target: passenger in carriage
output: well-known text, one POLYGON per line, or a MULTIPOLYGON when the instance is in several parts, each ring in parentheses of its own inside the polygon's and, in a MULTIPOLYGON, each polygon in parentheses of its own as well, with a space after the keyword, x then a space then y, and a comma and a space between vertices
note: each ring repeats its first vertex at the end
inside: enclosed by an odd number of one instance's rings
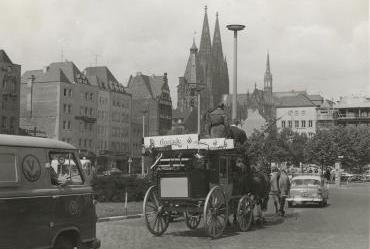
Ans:
POLYGON ((223 103, 220 103, 214 110, 209 113, 210 124, 209 125, 209 133, 211 138, 219 138, 226 137, 227 135, 227 128, 228 122, 226 113, 224 109, 224 107, 225 107, 223 103))
POLYGON ((234 139, 235 145, 237 147, 242 146, 246 143, 247 139, 247 137, 245 131, 242 129, 241 128, 240 122, 238 120, 234 120, 232 125, 230 126, 230 130, 229 134, 230 138, 234 139))

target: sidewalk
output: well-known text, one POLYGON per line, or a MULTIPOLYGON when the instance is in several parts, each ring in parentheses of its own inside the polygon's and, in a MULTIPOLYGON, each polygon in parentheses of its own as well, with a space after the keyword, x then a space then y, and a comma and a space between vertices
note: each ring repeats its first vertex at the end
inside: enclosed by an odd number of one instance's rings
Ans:
POLYGON ((120 219, 133 218, 139 218, 142 213, 142 202, 128 202, 127 205, 127 210, 125 209, 124 204, 125 203, 119 202, 100 202, 96 204, 96 212, 98 217, 98 221, 104 221, 120 219))

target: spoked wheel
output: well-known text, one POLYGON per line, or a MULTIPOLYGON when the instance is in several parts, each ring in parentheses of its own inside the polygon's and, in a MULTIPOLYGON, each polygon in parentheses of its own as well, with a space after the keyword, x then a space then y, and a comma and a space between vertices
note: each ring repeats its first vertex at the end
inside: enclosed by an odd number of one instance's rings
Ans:
POLYGON ((196 229, 198 226, 200 222, 201 218, 201 214, 189 212, 190 211, 186 211, 185 214, 185 218, 187 227, 190 229, 196 229))
POLYGON ((164 210, 163 203, 161 203, 159 199, 158 190, 157 186, 151 186, 147 191, 144 198, 143 207, 144 218, 148 229, 153 235, 158 236, 162 235, 168 227, 169 223, 169 213, 164 210))
POLYGON ((244 232, 249 230, 251 226, 253 219, 253 203, 251 199, 248 195, 243 195, 239 201, 237 209, 237 219, 240 230, 244 232))
POLYGON ((227 203, 223 192, 219 186, 214 186, 207 195, 204 208, 204 227, 207 234, 213 238, 217 238, 221 236, 226 226, 227 221, 228 217, 227 203))

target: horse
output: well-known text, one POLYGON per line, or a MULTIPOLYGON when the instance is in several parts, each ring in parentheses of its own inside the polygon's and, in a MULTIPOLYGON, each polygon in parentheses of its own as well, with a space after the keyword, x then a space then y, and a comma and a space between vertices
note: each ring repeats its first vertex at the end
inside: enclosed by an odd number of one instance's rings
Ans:
MULTIPOLYGON (((257 221, 263 222, 264 220, 263 215, 263 211, 267 211, 267 205, 269 198, 270 186, 270 182, 268 174, 260 169, 253 167, 246 163, 246 160, 240 158, 236 159, 236 165, 242 169, 243 192, 250 194, 253 201, 254 201, 257 214, 257 221)), ((236 216, 234 215, 234 221, 236 216)))

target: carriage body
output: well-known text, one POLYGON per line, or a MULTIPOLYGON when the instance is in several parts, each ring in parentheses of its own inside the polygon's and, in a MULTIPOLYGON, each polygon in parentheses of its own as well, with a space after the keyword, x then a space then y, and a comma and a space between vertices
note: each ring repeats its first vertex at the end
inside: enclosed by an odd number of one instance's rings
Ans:
MULTIPOLYGON (((207 216, 212 205, 211 201, 221 201, 219 209, 223 209, 222 217, 226 226, 226 221, 230 209, 237 210, 238 202, 244 194, 242 184, 243 181, 241 169, 236 166, 236 161, 238 157, 244 157, 243 153, 233 147, 232 141, 227 141, 220 139, 207 140, 198 140, 196 146, 183 146, 179 149, 176 147, 163 146, 158 148, 151 148, 150 156, 153 160, 152 170, 153 184, 152 190, 156 192, 156 198, 153 202, 159 204, 160 211, 165 215, 170 215, 171 212, 184 213, 186 222, 189 228, 193 229, 198 226, 201 218, 207 216), (214 147, 209 147, 210 143, 214 147), (216 146, 220 144, 223 146, 216 146)), ((167 227, 166 226, 158 232, 153 231, 150 227, 147 221, 147 226, 152 233, 156 235, 162 234, 167 227)), ((145 203, 149 197, 148 196, 149 188, 144 203, 144 214, 146 213, 145 208, 145 203)), ((211 237, 218 237, 220 233, 211 235, 211 237)), ((165 219, 163 223, 169 225, 165 219)), ((206 223, 204 227, 209 227, 206 223)))

